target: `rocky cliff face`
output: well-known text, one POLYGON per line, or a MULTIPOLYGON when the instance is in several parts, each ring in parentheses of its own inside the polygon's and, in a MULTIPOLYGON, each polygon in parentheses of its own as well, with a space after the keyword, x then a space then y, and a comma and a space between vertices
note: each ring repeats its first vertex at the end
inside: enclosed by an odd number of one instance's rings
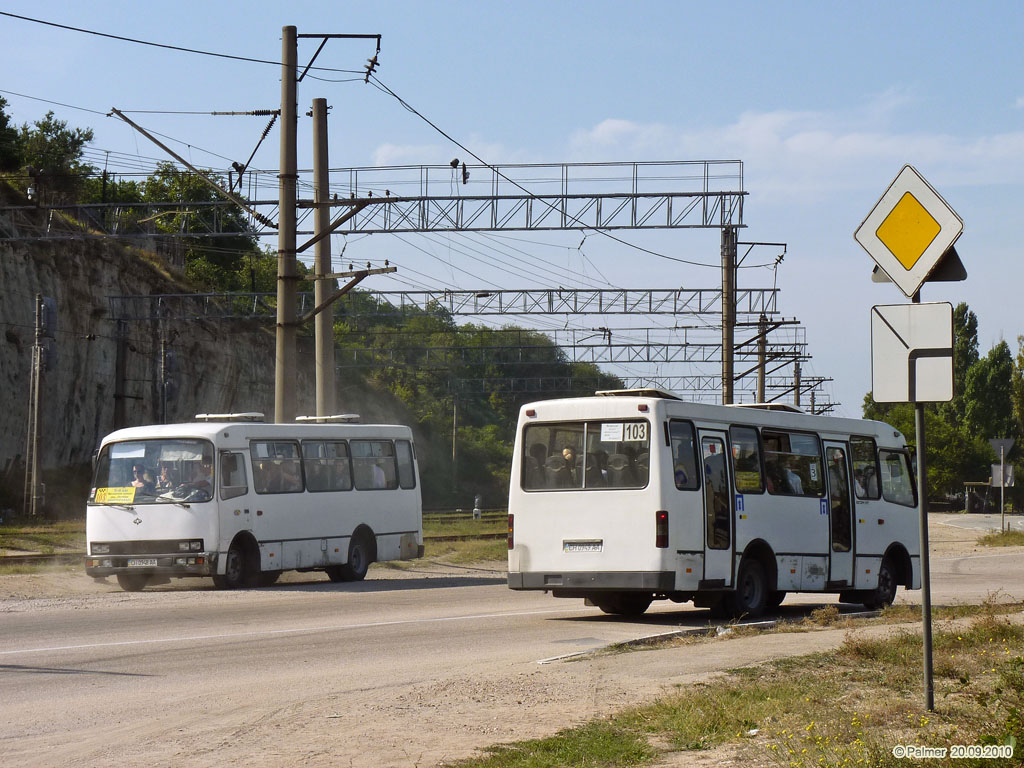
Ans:
MULTIPOLYGON (((117 427, 161 422, 160 372, 161 338, 165 338, 174 362, 172 397, 166 402, 166 422, 191 421, 196 413, 259 411, 274 417, 274 329, 272 321, 212 321, 178 317, 161 321, 130 321, 119 330, 111 312, 109 297, 184 293, 188 288, 168 270, 162 260, 150 253, 99 240, 71 239, 44 243, 0 242, 0 357, 0 508, 20 506, 30 395, 30 377, 35 331, 35 294, 55 298, 57 313, 53 366, 41 376, 39 423, 39 460, 50 484, 58 470, 75 467, 79 478, 102 437, 117 427)), ((364 421, 411 423, 407 413, 394 399, 358 385, 347 387, 339 398, 339 411, 360 413, 364 421)), ((299 338, 298 414, 315 414, 313 340, 299 338)))

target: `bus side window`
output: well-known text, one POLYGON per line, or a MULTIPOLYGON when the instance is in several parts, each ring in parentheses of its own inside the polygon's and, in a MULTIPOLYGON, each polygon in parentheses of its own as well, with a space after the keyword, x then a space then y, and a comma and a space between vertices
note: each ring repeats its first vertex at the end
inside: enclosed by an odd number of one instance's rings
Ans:
POLYGON ((411 489, 415 488, 415 477, 411 444, 408 440, 399 440, 395 442, 398 467, 398 476, 399 486, 403 489, 411 489))
POLYGON ((764 479, 762 473, 757 430, 751 427, 731 426, 730 433, 732 444, 735 485, 737 493, 762 493, 764 489, 764 479))
POLYGON ((243 457, 240 453, 225 453, 221 454, 220 480, 221 486, 221 498, 226 500, 243 495, 248 492, 248 488, 243 457))
POLYGON ((398 485, 394 446, 390 441, 380 440, 353 440, 350 445, 352 454, 355 489, 362 490, 396 489, 398 485))
POLYGON ((695 490, 699 488, 700 482, 695 455, 696 445, 692 423, 673 420, 669 426, 672 457, 674 482, 678 490, 695 490))
POLYGON ((876 447, 874 439, 862 437, 851 437, 850 441, 853 464, 855 493, 858 499, 865 499, 876 500, 880 498, 878 463, 876 456, 876 447))
POLYGON ((824 494, 824 480, 819 440, 815 434, 762 430, 767 490, 772 494, 819 497, 824 494))
POLYGON ((882 494, 885 500, 906 506, 912 507, 917 505, 917 495, 907 455, 901 452, 885 450, 880 450, 879 454, 881 461, 881 484, 882 494))

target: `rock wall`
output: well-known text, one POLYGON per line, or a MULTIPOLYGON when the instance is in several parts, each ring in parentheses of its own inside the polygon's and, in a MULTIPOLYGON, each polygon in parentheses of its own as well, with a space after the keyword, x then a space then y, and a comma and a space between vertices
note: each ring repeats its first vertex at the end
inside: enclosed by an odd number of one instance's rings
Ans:
MULTIPOLYGON (((152 253, 90 238, 46 243, 0 243, 0 403, 0 508, 19 504, 24 480, 23 458, 26 450, 30 380, 35 329, 35 294, 56 299, 55 365, 41 377, 38 449, 40 464, 51 480, 62 468, 73 468, 81 476, 101 438, 117 427, 160 422, 161 402, 159 386, 161 330, 156 320, 127 323, 121 348, 124 359, 124 424, 115 424, 118 332, 107 297, 183 293, 189 289, 152 253)), ((166 404, 166 422, 191 421, 196 413, 260 411, 273 419, 275 343, 273 321, 220 321, 179 319, 165 320, 168 347, 176 361, 174 395, 166 404)), ((365 421, 412 423, 407 412, 391 395, 374 392, 359 380, 339 389, 339 411, 360 413, 365 421)), ((313 339, 299 338, 298 414, 315 414, 313 339)))

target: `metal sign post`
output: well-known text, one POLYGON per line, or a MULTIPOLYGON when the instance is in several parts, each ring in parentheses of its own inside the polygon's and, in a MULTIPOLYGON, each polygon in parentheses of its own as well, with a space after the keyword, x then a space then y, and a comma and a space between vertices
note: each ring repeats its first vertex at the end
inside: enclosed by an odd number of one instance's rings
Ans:
MULTIPOLYGON (((991 447, 998 453, 1000 458, 999 467, 1000 504, 1001 522, 1001 532, 1006 529, 1005 516, 1005 488, 1008 483, 1005 462, 1005 456, 1008 451, 1011 450, 1015 442, 1014 438, 989 439, 991 447)), ((996 477, 993 471, 993 479, 996 477)))
POLYGON ((914 402, 917 449, 917 478, 919 514, 925 709, 934 711, 929 543, 927 511, 927 477, 924 402, 951 401, 953 394, 952 305, 921 305, 919 287, 930 279, 956 280, 967 277, 952 247, 964 228, 962 220, 912 166, 906 164, 853 235, 879 267, 913 303, 909 306, 872 308, 872 373, 873 395, 876 402, 914 402), (957 269, 947 268, 955 260, 957 269))

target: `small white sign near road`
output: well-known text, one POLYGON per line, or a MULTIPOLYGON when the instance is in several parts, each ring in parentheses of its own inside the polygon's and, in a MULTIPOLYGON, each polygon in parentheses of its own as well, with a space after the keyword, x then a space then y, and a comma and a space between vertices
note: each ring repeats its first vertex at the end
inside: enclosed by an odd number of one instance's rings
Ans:
POLYGON ((963 221, 945 201, 912 166, 905 165, 853 236, 884 272, 909 299, 913 297, 963 231, 963 221))
POLYGON ((871 311, 872 373, 872 396, 876 402, 943 402, 951 400, 953 395, 953 342, 952 305, 948 303, 924 303, 874 306, 871 311))

